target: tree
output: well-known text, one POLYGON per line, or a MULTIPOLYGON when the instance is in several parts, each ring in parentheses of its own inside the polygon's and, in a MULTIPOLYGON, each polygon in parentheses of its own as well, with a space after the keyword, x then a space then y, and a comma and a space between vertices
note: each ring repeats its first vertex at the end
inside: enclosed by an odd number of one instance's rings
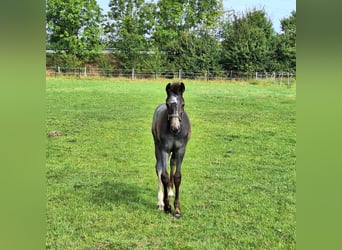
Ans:
POLYGON ((268 19, 264 10, 255 10, 248 11, 240 16, 236 15, 233 16, 233 20, 228 20, 225 24, 223 30, 223 40, 222 44, 223 50, 223 62, 226 69, 235 70, 250 73, 257 71, 269 71, 273 64, 272 54, 273 56, 273 48, 274 32, 271 21, 268 19))
POLYGON ((157 3, 157 22, 153 38, 155 42, 158 46, 160 51, 164 52, 164 66, 177 70, 181 68, 197 70, 202 69, 206 69, 210 63, 207 59, 210 58, 211 51, 206 49, 207 47, 206 43, 200 40, 203 38, 210 43, 210 47, 215 44, 214 40, 214 32, 218 27, 218 21, 223 12, 223 5, 222 0, 187 0, 183 1, 175 0, 159 0, 157 3))
POLYGON ((143 0, 111 0, 109 4, 110 8, 110 12, 108 13, 109 21, 106 29, 110 46, 115 47, 115 54, 124 68, 143 68, 153 70, 158 70, 164 67, 171 71, 177 71, 181 68, 194 68, 195 66, 208 68, 213 66, 213 62, 212 49, 208 51, 208 47, 213 48, 214 44, 218 49, 218 43, 214 36, 213 30, 217 29, 218 20, 223 11, 223 7, 222 0, 217 1, 191 0, 182 1, 176 0, 160 0, 156 2, 146 2, 143 0), (203 33, 205 42, 201 41, 203 33))
POLYGON ((46 18, 47 36, 48 48, 49 48, 57 52, 57 56, 61 59, 69 62, 70 66, 77 66, 81 60, 86 61, 92 59, 102 48, 100 36, 101 36, 101 25, 102 19, 101 10, 95 0, 47 0, 46 18))
POLYGON ((291 72, 296 72, 296 12, 292 11, 290 16, 281 20, 281 28, 282 32, 277 37, 276 44, 276 48, 275 52, 278 63, 278 70, 281 70, 291 72))
POLYGON ((155 5, 152 3, 145 3, 144 0, 111 0, 109 4, 110 10, 108 14, 109 20, 106 30, 109 40, 109 44, 115 48, 115 54, 124 68, 141 68, 144 60, 144 56, 149 50, 149 45, 148 38, 152 36, 152 33, 155 22, 154 17, 155 5))
POLYGON ((179 47, 178 50, 181 56, 178 57, 178 63, 183 69, 187 69, 193 71, 203 71, 214 70, 216 71, 221 69, 219 64, 220 54, 220 49, 218 40, 210 30, 204 29, 198 31, 194 31, 187 33, 185 32, 180 34, 180 38, 178 40, 179 47))

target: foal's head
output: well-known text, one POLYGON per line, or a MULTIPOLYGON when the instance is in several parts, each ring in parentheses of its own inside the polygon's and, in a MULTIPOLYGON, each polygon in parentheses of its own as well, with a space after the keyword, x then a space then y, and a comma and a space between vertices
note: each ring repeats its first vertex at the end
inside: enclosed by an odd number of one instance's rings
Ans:
POLYGON ((180 132, 181 128, 181 124, 182 118, 184 112, 184 108, 185 102, 184 104, 183 94, 185 90, 185 86, 183 82, 179 83, 168 83, 166 87, 167 96, 166 103, 168 114, 168 119, 170 123, 170 129, 174 134, 178 134, 180 132))

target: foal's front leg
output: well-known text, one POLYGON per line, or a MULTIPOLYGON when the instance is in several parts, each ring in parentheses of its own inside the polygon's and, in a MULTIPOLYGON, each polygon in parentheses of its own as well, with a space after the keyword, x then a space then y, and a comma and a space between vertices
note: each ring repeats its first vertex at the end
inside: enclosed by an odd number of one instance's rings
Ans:
POLYGON ((179 218, 181 213, 180 214, 180 209, 179 194, 180 194, 179 190, 181 183, 182 176, 181 173, 181 167, 184 155, 185 155, 185 148, 181 148, 175 155, 176 171, 173 177, 174 179, 175 189, 174 212, 174 216, 177 218, 179 218))
POLYGON ((159 210, 163 210, 168 213, 171 212, 171 207, 169 203, 168 195, 169 177, 167 171, 167 162, 169 157, 168 153, 162 150, 160 150, 156 148, 156 155, 157 161, 156 166, 156 170, 158 177, 158 208, 159 210))
POLYGON ((158 210, 163 210, 164 208, 164 204, 163 199, 164 195, 163 190, 163 185, 161 176, 162 174, 161 169, 159 172, 157 169, 158 183, 158 202, 157 207, 158 205, 158 210))
POLYGON ((168 156, 168 154, 160 149, 156 143, 155 145, 155 149, 156 165, 155 165, 157 177, 158 177, 158 201, 157 205, 159 210, 164 210, 165 206, 164 201, 164 194, 163 190, 164 186, 163 182, 163 178, 162 176, 165 169, 166 171, 166 166, 167 162, 166 160, 168 156))
POLYGON ((180 210, 179 193, 179 189, 181 182, 181 174, 180 170, 177 169, 175 175, 174 174, 175 191, 176 193, 174 203, 174 216, 177 218, 181 217, 180 216, 180 210))
POLYGON ((162 181, 164 188, 164 200, 163 198, 164 206, 164 211, 167 213, 171 213, 171 205, 169 203, 168 192, 169 180, 170 182, 169 176, 166 169, 164 169, 161 176, 162 181))

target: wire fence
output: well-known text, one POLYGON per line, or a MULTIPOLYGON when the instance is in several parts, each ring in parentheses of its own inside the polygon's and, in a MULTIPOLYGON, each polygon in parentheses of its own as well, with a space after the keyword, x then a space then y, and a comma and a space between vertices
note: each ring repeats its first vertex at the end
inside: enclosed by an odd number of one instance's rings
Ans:
POLYGON ((231 70, 225 71, 212 71, 210 70, 196 71, 181 69, 176 71, 166 70, 150 70, 124 69, 106 68, 84 67, 73 68, 73 69, 58 66, 56 67, 46 67, 46 76, 52 77, 69 76, 82 78, 83 77, 98 77, 115 78, 119 77, 133 79, 131 80, 140 79, 156 79, 160 78, 173 79, 185 79, 214 80, 263 80, 261 79, 272 81, 275 83, 284 84, 289 84, 296 80, 296 74, 292 72, 249 72, 249 73, 231 70))

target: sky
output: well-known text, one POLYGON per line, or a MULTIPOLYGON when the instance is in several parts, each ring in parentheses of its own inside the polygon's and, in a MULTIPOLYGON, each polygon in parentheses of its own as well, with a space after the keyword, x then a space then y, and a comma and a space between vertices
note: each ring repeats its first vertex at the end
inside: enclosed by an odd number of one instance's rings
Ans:
MULTIPOLYGON (((296 10, 296 0, 223 0, 225 10, 232 10, 238 13, 244 12, 247 10, 255 8, 260 9, 264 9, 267 15, 271 20, 274 28, 277 33, 281 32, 280 21, 281 19, 289 17, 291 13, 291 11, 296 10)), ((108 5, 110 0, 97 0, 99 5, 104 11, 104 13, 107 13, 109 9, 108 5)))

